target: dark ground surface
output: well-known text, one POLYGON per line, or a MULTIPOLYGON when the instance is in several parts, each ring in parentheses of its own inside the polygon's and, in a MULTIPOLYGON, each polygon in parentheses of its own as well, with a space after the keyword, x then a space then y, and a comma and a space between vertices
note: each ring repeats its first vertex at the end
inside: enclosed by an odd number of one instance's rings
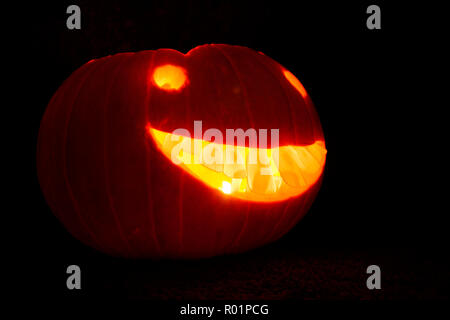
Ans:
POLYGON ((267 299, 271 300, 286 299, 324 299, 329 300, 354 299, 358 300, 387 299, 437 299, 448 298, 447 291, 450 275, 445 265, 436 265, 433 261, 421 260, 411 252, 361 252, 317 249, 301 250, 296 252, 273 249, 269 257, 259 251, 252 252, 239 259, 234 257, 216 259, 199 263, 168 263, 156 264, 145 262, 125 266, 118 262, 117 269, 121 274, 113 284, 106 279, 97 279, 101 291, 105 290, 112 294, 125 295, 132 298, 155 299, 230 299, 267 299), (382 290, 368 290, 366 286, 366 267, 375 263, 382 269, 382 290), (180 267, 184 269, 183 273, 178 272, 180 267))
POLYGON ((191 261, 166 261, 128 260, 108 257, 87 248, 79 250, 75 255, 69 252, 51 260, 44 268, 48 274, 44 286, 50 297, 79 297, 92 299, 113 298, 184 300, 283 300, 287 299, 304 300, 422 300, 449 299, 450 270, 446 256, 428 251, 396 248, 347 248, 303 247, 293 248, 294 235, 288 234, 285 238, 264 247, 242 254, 191 261), (83 289, 78 292, 65 290, 66 275, 63 266, 69 265, 71 261, 85 261, 79 264, 83 273, 82 283, 83 289), (381 268, 381 290, 368 290, 366 286, 367 277, 366 268, 373 263, 381 268))

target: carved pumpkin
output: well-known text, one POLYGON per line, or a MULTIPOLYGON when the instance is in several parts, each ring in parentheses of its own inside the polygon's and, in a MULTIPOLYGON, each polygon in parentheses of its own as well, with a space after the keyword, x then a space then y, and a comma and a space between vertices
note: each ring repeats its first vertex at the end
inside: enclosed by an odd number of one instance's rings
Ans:
POLYGON ((43 193, 53 212, 72 235, 86 244, 108 254, 127 257, 170 258, 197 258, 245 251, 275 240, 292 228, 306 213, 319 189, 325 162, 326 150, 319 118, 307 93, 295 76, 266 55, 244 47, 214 44, 200 46, 185 54, 169 49, 118 54, 90 61, 78 69, 65 81, 52 98, 42 119, 38 140, 37 157, 38 176, 43 193), (260 140, 250 145, 246 139, 231 143, 206 136, 211 127, 225 134, 227 129, 278 130, 278 147, 263 146, 260 140), (240 156, 240 161, 204 163, 192 161, 201 156, 198 151, 208 148, 235 159, 240 156), (257 157, 256 162, 248 162, 252 151, 267 155, 268 162, 257 157), (174 152, 174 148, 185 143, 200 147, 174 152), (193 134, 200 120, 205 135, 193 134))

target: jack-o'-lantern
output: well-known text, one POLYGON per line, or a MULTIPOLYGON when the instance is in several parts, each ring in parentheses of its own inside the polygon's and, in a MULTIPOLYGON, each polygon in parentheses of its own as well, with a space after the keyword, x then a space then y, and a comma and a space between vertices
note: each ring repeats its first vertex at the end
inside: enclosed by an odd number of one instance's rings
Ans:
POLYGON ((54 94, 42 119, 38 140, 37 157, 38 176, 43 193, 52 211, 72 235, 88 245, 108 254, 127 257, 168 258, 197 258, 245 251, 278 239, 296 224, 306 213, 319 190, 325 163, 326 152, 323 134, 317 113, 305 89, 295 76, 268 56, 245 47, 213 44, 197 47, 185 54, 169 49, 118 54, 90 61, 74 72, 54 94))

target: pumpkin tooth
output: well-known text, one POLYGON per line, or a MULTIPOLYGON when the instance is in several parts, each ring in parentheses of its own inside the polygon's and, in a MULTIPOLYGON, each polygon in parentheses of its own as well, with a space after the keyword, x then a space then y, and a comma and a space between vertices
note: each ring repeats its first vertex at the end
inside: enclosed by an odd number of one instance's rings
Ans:
POLYGON ((312 145, 306 146, 304 147, 314 158, 319 164, 321 164, 324 154, 324 148, 319 146, 321 145, 317 142, 312 145))
POLYGON ((244 179, 237 178, 233 178, 231 182, 231 193, 238 192, 239 192, 241 188, 241 184, 243 180, 244 179))
POLYGON ((298 188, 306 186, 306 182, 301 173, 301 169, 303 165, 300 160, 298 154, 293 147, 289 146, 287 147, 279 148, 279 168, 280 174, 283 179, 285 183, 293 187, 298 188))
POLYGON ((257 155, 257 159, 256 163, 252 163, 250 156, 247 160, 247 179, 249 188, 254 192, 262 194, 271 193, 276 191, 276 187, 272 170, 271 163, 267 161, 269 158, 266 159, 266 161, 262 161, 261 156, 267 156, 267 154, 261 153, 262 149, 257 155))
POLYGON ((277 192, 281 187, 283 183, 283 180, 281 176, 273 176, 273 180, 274 190, 273 192, 277 192))
POLYGON ((224 154, 222 145, 212 144, 214 143, 208 143, 203 147, 202 156, 202 165, 203 165, 208 168, 217 172, 224 172, 224 154))
POLYGON ((297 151, 298 155, 299 153, 299 158, 302 165, 300 173, 304 180, 307 184, 308 186, 312 184, 317 180, 320 166, 316 159, 314 159, 312 155, 307 151, 300 147, 297 151))
POLYGON ((227 145, 225 148, 225 157, 224 161, 223 170, 224 174, 231 178, 246 178, 245 157, 245 150, 246 149, 227 145))
POLYGON ((293 149, 297 152, 299 161, 300 161, 301 166, 300 167, 302 171, 302 172, 311 174, 317 172, 320 168, 320 164, 317 160, 317 159, 313 157, 311 153, 307 151, 304 147, 301 147, 293 149))
POLYGON ((277 186, 274 180, 274 176, 272 175, 263 174, 262 167, 258 165, 249 165, 247 168, 247 182, 250 190, 256 193, 264 194, 276 192, 277 186))

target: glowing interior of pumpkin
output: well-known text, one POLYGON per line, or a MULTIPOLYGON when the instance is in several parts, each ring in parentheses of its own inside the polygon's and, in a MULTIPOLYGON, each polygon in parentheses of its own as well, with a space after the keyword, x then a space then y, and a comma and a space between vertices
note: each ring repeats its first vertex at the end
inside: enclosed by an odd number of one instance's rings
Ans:
POLYGON ((181 89, 186 85, 187 79, 186 72, 184 68, 175 65, 165 64, 167 65, 160 66, 155 69, 153 73, 153 80, 157 86, 161 89, 168 91, 177 91, 181 89))
POLYGON ((305 89, 301 83, 291 72, 287 70, 283 70, 283 73, 286 78, 290 83, 293 86, 298 90, 302 97, 306 99, 307 95, 307 93, 305 89))
POLYGON ((219 144, 165 132, 157 130, 148 126, 148 130, 163 154, 175 164, 213 189, 219 190, 229 196, 249 201, 262 202, 282 201, 288 198, 298 196, 304 192, 319 179, 325 165, 326 151, 324 141, 316 141, 313 145, 303 146, 283 146, 272 149, 260 149, 219 144), (205 155, 222 150, 220 157, 223 161, 210 162, 205 160, 205 155), (252 152, 261 156, 253 157, 252 152), (186 148, 180 148, 183 144, 186 148))

